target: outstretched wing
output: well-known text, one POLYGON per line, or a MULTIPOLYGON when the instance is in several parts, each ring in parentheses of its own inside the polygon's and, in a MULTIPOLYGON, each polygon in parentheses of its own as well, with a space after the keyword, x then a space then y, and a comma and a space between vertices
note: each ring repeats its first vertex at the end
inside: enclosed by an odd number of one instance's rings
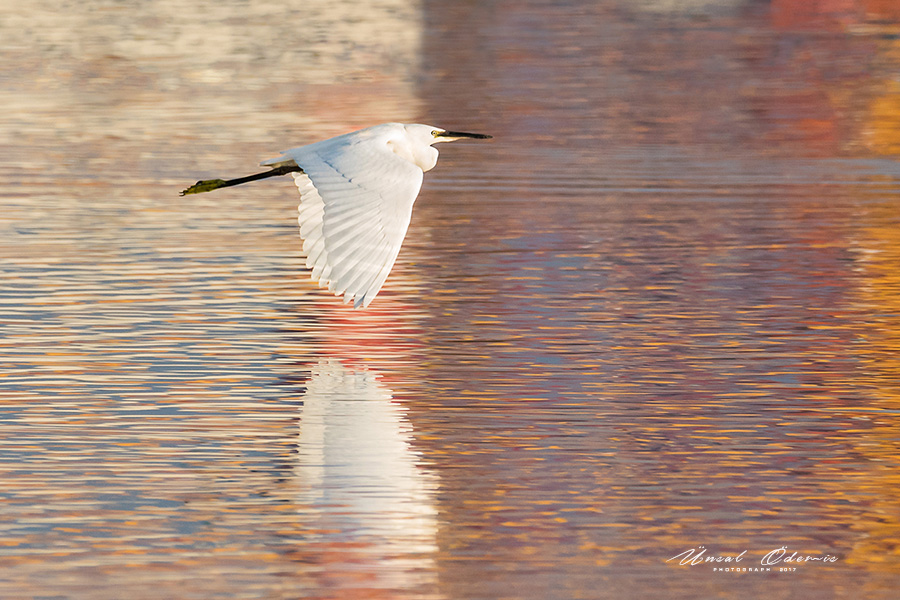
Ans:
MULTIPOLYGON (((423 172, 419 167, 395 154, 384 139, 342 137, 287 151, 283 154, 298 164, 304 172, 292 174, 301 195, 298 218, 306 263, 313 280, 336 295, 343 295, 345 303, 353 300, 355 308, 368 306, 380 290, 397 257, 411 218, 412 207, 422 184, 423 172)), ((280 158, 262 164, 277 164, 280 158)))

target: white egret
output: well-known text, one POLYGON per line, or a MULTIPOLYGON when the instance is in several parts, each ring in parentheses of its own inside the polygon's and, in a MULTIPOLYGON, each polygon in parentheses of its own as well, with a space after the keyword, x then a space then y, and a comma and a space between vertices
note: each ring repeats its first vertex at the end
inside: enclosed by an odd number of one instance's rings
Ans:
POLYGON ((203 180, 183 191, 181 195, 198 193, 291 173, 300 192, 299 217, 302 250, 314 281, 358 308, 368 306, 380 290, 396 259, 410 221, 412 208, 423 181, 423 173, 436 165, 439 153, 431 144, 464 138, 489 139, 489 135, 450 131, 429 125, 386 123, 286 151, 279 157, 263 161, 260 166, 272 167, 270 171, 231 180, 203 180))

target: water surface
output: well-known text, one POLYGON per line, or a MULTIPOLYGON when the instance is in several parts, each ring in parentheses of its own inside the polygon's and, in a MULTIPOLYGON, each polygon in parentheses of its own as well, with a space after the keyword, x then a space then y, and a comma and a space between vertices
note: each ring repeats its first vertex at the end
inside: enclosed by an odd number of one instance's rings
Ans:
POLYGON ((890 3, 674 2, 612 0, 600 3, 382 3, 364 17, 353 3, 107 3, 3 8, 0 135, 0 455, 0 596, 20 598, 655 598, 663 588, 669 598, 893 598, 898 585, 900 265, 898 28, 900 16, 890 3), (181 199, 177 192, 199 178, 246 174, 285 148, 391 119, 494 134, 494 142, 442 145, 440 165, 427 176, 399 262, 369 311, 353 311, 307 281, 296 226, 297 192, 287 178, 181 199), (725 572, 666 560, 701 545, 712 556, 746 555, 739 567, 758 567, 764 554, 780 547, 837 562, 798 564, 795 571, 725 572))

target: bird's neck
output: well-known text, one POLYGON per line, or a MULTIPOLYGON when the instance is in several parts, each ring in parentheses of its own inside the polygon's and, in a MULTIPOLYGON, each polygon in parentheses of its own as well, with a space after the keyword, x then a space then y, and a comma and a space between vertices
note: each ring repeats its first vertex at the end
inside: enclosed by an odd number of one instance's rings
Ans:
POLYGON ((424 172, 431 170, 436 165, 438 157, 438 150, 429 145, 415 145, 396 140, 388 143, 394 153, 419 167, 424 172))

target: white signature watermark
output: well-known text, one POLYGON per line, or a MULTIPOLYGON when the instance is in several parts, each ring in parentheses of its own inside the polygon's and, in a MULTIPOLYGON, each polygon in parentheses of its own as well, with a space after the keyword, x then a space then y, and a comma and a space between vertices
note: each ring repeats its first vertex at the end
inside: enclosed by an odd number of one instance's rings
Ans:
POLYGON ((715 554, 707 553, 707 549, 703 546, 698 546, 684 551, 666 560, 667 563, 674 561, 683 566, 713 565, 713 571, 732 572, 739 572, 796 571, 797 566, 812 563, 819 563, 824 564, 837 562, 838 557, 830 554, 810 555, 788 550, 785 545, 764 554, 757 564, 747 557, 748 550, 744 550, 737 554, 715 554), (743 565, 737 564, 747 559, 743 565))

